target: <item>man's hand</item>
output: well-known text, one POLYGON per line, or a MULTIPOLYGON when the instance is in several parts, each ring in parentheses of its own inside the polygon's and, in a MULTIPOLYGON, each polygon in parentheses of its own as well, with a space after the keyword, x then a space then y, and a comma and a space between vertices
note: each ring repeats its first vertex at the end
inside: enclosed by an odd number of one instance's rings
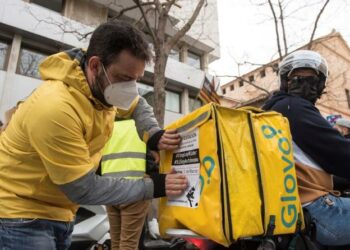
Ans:
POLYGON ((177 196, 182 194, 188 186, 188 181, 185 175, 176 173, 176 172, 173 168, 172 171, 168 174, 166 176, 165 183, 166 195, 169 196, 177 196))
POLYGON ((178 148, 181 141, 181 137, 174 128, 170 130, 166 130, 158 142, 158 146, 157 144, 159 150, 174 150, 178 148))

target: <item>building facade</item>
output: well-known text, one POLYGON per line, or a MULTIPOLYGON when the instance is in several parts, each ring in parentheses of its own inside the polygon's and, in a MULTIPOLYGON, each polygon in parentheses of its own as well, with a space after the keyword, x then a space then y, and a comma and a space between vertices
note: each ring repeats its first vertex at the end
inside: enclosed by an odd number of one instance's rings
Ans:
MULTIPOLYGON (((98 25, 119 13, 123 9, 131 6, 134 1, 126 0, 41 0, 0 0, 0 119, 3 120, 5 111, 12 107, 20 100, 25 99, 41 82, 37 67, 45 57, 51 54, 74 47, 87 47, 89 37, 85 36, 98 25)), ((173 51, 169 57, 165 74, 167 82, 166 87, 166 101, 165 124, 172 122, 201 105, 200 101, 196 98, 207 70, 209 63, 219 58, 217 8, 216 0, 209 0, 206 11, 202 11, 194 26, 173 51), (199 39, 196 34, 210 34, 217 34, 211 39, 199 39), (204 18, 209 25, 198 25, 204 18), (196 27, 200 27, 205 30, 196 31, 196 27), (212 13, 207 17, 208 13, 212 13)), ((152 105, 153 86, 152 82, 153 66, 147 64, 145 76, 139 83, 139 90, 152 105)), ((140 12, 136 9, 125 13, 119 18, 132 22, 140 18, 140 12)), ((166 31, 169 36, 176 32, 176 27, 169 26, 166 31)), ((181 22, 176 17, 176 7, 172 14, 176 22, 181 22)), ((192 1, 193 6, 196 1, 192 1)))
MULTIPOLYGON (((329 69, 329 76, 326 85, 326 92, 316 104, 324 116, 335 115, 340 115, 345 118, 350 118, 350 48, 339 32, 333 32, 323 37, 321 37, 313 41, 311 49, 318 52, 327 60, 329 69)), ((235 102, 228 102, 227 106, 242 106, 247 105, 260 106, 267 98, 267 93, 254 87, 253 84, 266 90, 271 93, 279 89, 278 75, 278 65, 279 61, 275 60, 246 74, 241 77, 222 86, 221 89, 224 95, 225 99, 235 100, 235 102)), ((307 49, 305 45, 298 49, 307 49)))

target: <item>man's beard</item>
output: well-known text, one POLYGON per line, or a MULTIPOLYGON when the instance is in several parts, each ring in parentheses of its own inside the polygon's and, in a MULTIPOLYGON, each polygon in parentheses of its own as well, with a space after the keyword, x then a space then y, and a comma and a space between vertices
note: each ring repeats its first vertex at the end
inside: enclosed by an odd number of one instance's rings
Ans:
POLYGON ((105 99, 101 84, 102 83, 104 82, 104 77, 102 73, 97 75, 93 83, 92 83, 90 88, 91 88, 92 95, 97 99, 104 105, 108 107, 112 107, 112 105, 108 104, 105 99))

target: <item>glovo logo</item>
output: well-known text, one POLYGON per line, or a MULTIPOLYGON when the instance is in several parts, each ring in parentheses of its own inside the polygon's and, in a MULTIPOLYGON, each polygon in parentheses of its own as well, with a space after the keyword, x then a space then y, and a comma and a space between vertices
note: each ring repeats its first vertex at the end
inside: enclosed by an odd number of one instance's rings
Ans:
POLYGON ((292 227, 296 223, 298 214, 297 213, 297 208, 295 202, 297 199, 297 183, 295 177, 292 172, 294 165, 293 161, 290 159, 293 159, 291 144, 287 137, 283 137, 281 130, 277 130, 269 125, 263 125, 261 128, 263 134, 266 139, 271 140, 276 140, 278 147, 278 152, 283 163, 282 170, 284 175, 283 186, 286 194, 280 198, 284 205, 282 206, 281 211, 281 219, 284 226, 288 228, 292 227))
POLYGON ((207 180, 207 184, 210 184, 210 180, 211 176, 212 173, 215 168, 215 162, 213 158, 209 156, 205 156, 202 161, 202 164, 204 168, 206 173, 206 177, 200 175, 201 188, 200 193, 202 193, 203 188, 205 184, 205 177, 207 180))

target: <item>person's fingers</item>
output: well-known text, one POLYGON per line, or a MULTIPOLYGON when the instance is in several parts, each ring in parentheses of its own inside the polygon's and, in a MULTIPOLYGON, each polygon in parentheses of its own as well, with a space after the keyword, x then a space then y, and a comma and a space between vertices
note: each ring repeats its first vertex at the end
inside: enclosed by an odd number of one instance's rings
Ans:
POLYGON ((172 168, 170 173, 166 175, 166 181, 172 183, 181 183, 184 179, 187 183, 187 177, 183 174, 175 172, 177 171, 173 168, 172 168))
POLYGON ((161 150, 174 150, 178 148, 181 142, 181 137, 174 128, 171 130, 166 130, 160 139, 158 143, 158 149, 161 150))
POLYGON ((172 184, 174 185, 170 185, 166 186, 166 194, 174 195, 178 195, 183 194, 187 187, 187 184, 176 185, 172 184))
POLYGON ((177 133, 168 133, 166 130, 162 136, 165 138, 170 139, 177 139, 181 138, 181 135, 176 132, 177 133))
MULTIPOLYGON (((181 174, 177 174, 171 173, 173 174, 168 174, 166 178, 166 194, 172 196, 174 196, 182 194, 188 186, 188 182, 187 177, 181 174)), ((174 171, 172 168, 172 172, 174 171)))
POLYGON ((178 145, 181 141, 181 137, 172 138, 163 136, 160 140, 160 143, 168 144, 172 144, 177 143, 178 145))
POLYGON ((168 174, 166 178, 167 183, 172 184, 176 184, 187 183, 187 179, 186 176, 185 176, 181 174, 173 173, 175 174, 168 174))
POLYGON ((177 134, 177 130, 175 129, 168 129, 164 131, 166 132, 164 133, 171 134, 177 134))
POLYGON ((158 149, 163 150, 171 150, 176 149, 178 148, 181 141, 181 138, 176 139, 172 139, 162 138, 161 139, 158 144, 158 149))
POLYGON ((166 184, 168 187, 177 188, 184 187, 182 186, 187 186, 187 179, 183 178, 185 179, 173 179, 169 180, 166 184))
POLYGON ((159 143, 158 145, 158 149, 161 150, 174 150, 178 148, 179 148, 179 144, 175 144, 173 145, 169 144, 159 143))
POLYGON ((176 190, 167 190, 166 193, 167 196, 177 196, 181 195, 184 191, 185 190, 180 191, 176 190))

